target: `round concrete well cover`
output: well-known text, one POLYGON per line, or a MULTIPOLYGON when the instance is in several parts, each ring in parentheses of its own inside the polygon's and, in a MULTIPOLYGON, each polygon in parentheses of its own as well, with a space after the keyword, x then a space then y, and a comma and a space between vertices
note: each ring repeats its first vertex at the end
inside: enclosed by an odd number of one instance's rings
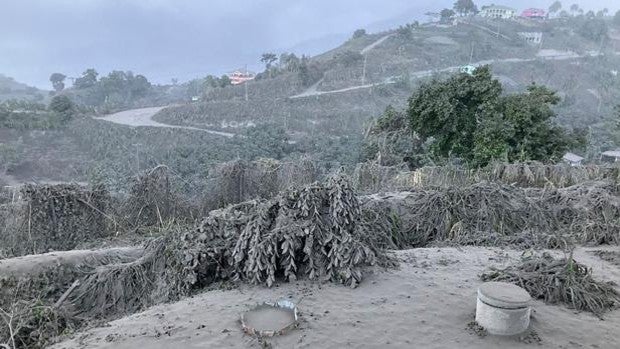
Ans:
POLYGON ((266 302, 258 305, 252 309, 246 312, 241 314, 241 324, 244 331, 249 334, 264 337, 269 337, 277 335, 281 335, 297 326, 298 320, 297 308, 295 304, 287 300, 280 300, 273 303, 266 302))
POLYGON ((515 309, 527 307, 531 299, 531 297, 526 290, 513 284, 502 282, 486 282, 478 288, 478 296, 481 301, 489 305, 496 307, 510 309, 515 309))

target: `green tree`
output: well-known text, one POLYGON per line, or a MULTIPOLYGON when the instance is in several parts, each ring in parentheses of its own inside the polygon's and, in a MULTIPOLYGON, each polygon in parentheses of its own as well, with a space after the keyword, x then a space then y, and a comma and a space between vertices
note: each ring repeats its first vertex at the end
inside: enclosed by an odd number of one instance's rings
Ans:
POLYGON ((73 116, 75 109, 74 105, 70 98, 65 95, 59 95, 53 97, 48 107, 51 112, 53 112, 53 119, 62 123, 69 121, 73 116))
POLYGON ((609 29, 605 20, 600 18, 589 17, 581 20, 579 20, 583 22, 579 24, 577 28, 577 32, 583 37, 597 42, 607 36, 609 29))
POLYGON ((432 154, 441 158, 456 156, 471 160, 477 121, 482 106, 495 103, 502 92, 501 84, 492 78, 491 71, 487 66, 476 70, 473 75, 465 74, 458 74, 445 81, 434 81, 424 85, 412 95, 409 101, 408 113, 411 123, 411 129, 424 139, 430 138, 434 139, 430 149, 432 154))
POLYGON ((231 85, 231 81, 229 77, 227 77, 229 76, 224 74, 218 81, 219 87, 223 88, 231 85))
POLYGON ((78 89, 83 89, 95 86, 97 82, 97 78, 98 74, 96 70, 92 68, 90 68, 83 72, 81 77, 77 78, 74 83, 74 87, 78 89))
POLYGON ((549 13, 555 14, 555 13, 559 12, 562 8, 562 3, 559 1, 555 1, 549 8, 549 13))
POLYGON ((279 62, 281 66, 281 68, 287 71, 291 72, 295 72, 299 71, 301 60, 293 53, 290 54, 284 53, 280 56, 279 62))
POLYGON ((63 90, 65 87, 64 81, 66 77, 67 76, 61 73, 55 73, 51 74, 50 79, 49 79, 53 86, 54 90, 58 92, 63 90))
POLYGON ((247 128, 244 132, 245 139, 243 144, 248 147, 247 152, 250 156, 250 158, 267 157, 278 159, 282 158, 289 153, 291 147, 288 136, 283 128, 275 124, 260 124, 256 126, 247 128))
POLYGON ((474 0, 457 0, 454 4, 453 8, 455 12, 461 15, 461 16, 470 14, 474 14, 477 12, 477 8, 473 1, 474 0))
POLYGON ((443 9, 440 13, 442 23, 443 22, 447 22, 449 21, 455 16, 455 12, 453 10, 449 9, 443 9))
POLYGON ((571 4, 570 10, 572 15, 574 16, 580 9, 578 4, 573 4, 572 6, 571 4))
POLYGON ((265 64, 266 70, 269 70, 274 62, 276 62, 278 58, 277 58, 276 54, 272 53, 263 53, 261 57, 261 62, 265 64))
POLYGON ((353 35, 353 39, 355 39, 363 37, 367 34, 365 29, 358 29, 354 31, 353 35))
POLYGON ((483 67, 476 70, 473 75, 458 74, 445 81, 434 81, 421 87, 410 99, 408 111, 412 129, 424 139, 432 139, 430 150, 435 157, 442 158, 454 156, 461 158, 476 166, 483 166, 496 159, 511 161, 525 161, 530 160, 547 161, 557 159, 567 150, 583 143, 583 138, 570 133, 554 124, 555 113, 552 108, 559 100, 555 93, 542 86, 530 86, 527 92, 518 94, 502 95, 502 87, 498 81, 494 79, 488 67, 483 67))

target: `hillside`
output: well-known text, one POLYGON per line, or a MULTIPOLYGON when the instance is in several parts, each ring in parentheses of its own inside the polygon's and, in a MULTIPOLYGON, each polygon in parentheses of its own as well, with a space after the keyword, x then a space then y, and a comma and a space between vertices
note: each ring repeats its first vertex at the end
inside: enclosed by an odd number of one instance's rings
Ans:
POLYGON ((557 20, 545 22, 490 21, 479 19, 471 19, 452 26, 430 25, 398 29, 351 39, 335 49, 310 59, 309 66, 314 68, 312 80, 304 85, 298 73, 284 72, 270 79, 266 77, 249 84, 247 102, 244 87, 232 87, 225 92, 208 95, 203 102, 165 109, 154 119, 168 123, 201 127, 212 127, 239 131, 238 125, 264 123, 281 125, 292 135, 301 137, 318 132, 331 135, 359 134, 365 122, 389 105, 402 106, 413 88, 433 76, 456 71, 460 66, 489 64, 508 91, 521 91, 531 83, 544 84, 558 91, 564 101, 556 108, 562 123, 570 127, 581 127, 603 123, 620 95, 620 79, 615 71, 619 65, 617 29, 611 32, 610 37, 601 41, 586 37, 573 29, 578 24, 557 20), (541 44, 529 45, 518 34, 523 32, 540 32, 544 36, 541 44))
MULTIPOLYGON (((250 160, 260 157, 275 157, 282 160, 309 156, 330 167, 343 165, 352 166, 359 161, 364 135, 372 120, 383 112, 387 106, 402 108, 416 87, 432 78, 441 78, 470 63, 477 66, 489 64, 507 92, 523 91, 530 83, 545 84, 558 91, 563 100, 556 108, 561 124, 570 127, 591 127, 593 149, 615 148, 608 132, 612 108, 620 98, 620 77, 613 73, 620 65, 618 28, 612 28, 607 37, 597 41, 583 35, 574 19, 542 22, 494 21, 469 19, 453 25, 410 25, 384 32, 355 36, 334 49, 314 57, 297 57, 278 63, 246 85, 205 89, 199 102, 183 102, 163 109, 152 118, 159 123, 196 128, 236 135, 231 138, 199 131, 145 127, 129 127, 86 118, 72 121, 65 129, 46 131, 39 135, 33 132, 7 131, 15 141, 10 144, 13 162, 6 172, 19 180, 83 180, 103 177, 112 182, 131 175, 138 170, 162 163, 168 165, 185 180, 200 183, 213 164, 236 158, 250 160), (532 46, 519 37, 520 32, 543 32, 543 43, 532 46), (44 175, 26 165, 42 157, 50 160, 44 175), (48 147, 39 147, 43 136, 59 140, 48 147)), ((186 84, 170 87, 152 85, 157 93, 142 99, 135 106, 163 106, 188 98, 194 85, 200 86, 200 80, 186 84)), ((90 90, 66 92, 77 96, 90 90)), ((78 102, 88 99, 75 97, 78 102)))
POLYGON ((47 99, 48 95, 48 91, 44 91, 28 85, 18 82, 12 78, 4 75, 0 73, 0 102, 11 99, 23 99, 38 102, 42 102, 47 99))

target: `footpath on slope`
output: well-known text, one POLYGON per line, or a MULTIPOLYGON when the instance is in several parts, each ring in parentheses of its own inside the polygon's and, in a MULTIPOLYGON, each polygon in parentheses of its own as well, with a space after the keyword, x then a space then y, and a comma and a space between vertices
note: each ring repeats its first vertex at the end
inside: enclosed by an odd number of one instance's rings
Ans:
POLYGON ((132 127, 154 127, 169 128, 199 131, 230 138, 234 136, 235 134, 227 132, 218 131, 194 127, 188 126, 182 126, 165 124, 153 120, 154 115, 166 107, 151 107, 149 108, 142 108, 123 111, 102 117, 96 118, 95 119, 114 123, 132 127))
MULTIPOLYGON (((323 77, 303 92, 299 94, 289 97, 291 99, 303 98, 305 97, 322 95, 323 94, 344 92, 359 89, 372 87, 379 84, 366 84, 337 90, 327 91, 318 91, 318 88, 323 81, 324 81, 324 77, 323 77)), ((382 37, 370 44, 363 48, 360 52, 363 56, 385 41, 389 38, 395 34, 389 34, 382 37)))

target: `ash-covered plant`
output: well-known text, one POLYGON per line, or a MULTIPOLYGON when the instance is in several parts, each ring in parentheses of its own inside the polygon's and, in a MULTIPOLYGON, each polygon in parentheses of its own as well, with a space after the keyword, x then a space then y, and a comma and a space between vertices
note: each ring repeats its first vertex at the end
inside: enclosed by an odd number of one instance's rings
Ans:
POLYGON ((571 252, 566 258, 555 258, 548 253, 540 255, 535 254, 524 257, 520 264, 511 266, 504 269, 491 268, 480 276, 483 281, 497 281, 513 283, 527 290, 534 299, 541 299, 550 304, 561 303, 571 308, 591 312, 600 318, 605 311, 616 308, 620 303, 620 294, 611 284, 598 281, 593 278, 591 269, 586 266, 575 261, 571 252))
POLYGON ((86 187, 75 184, 41 185, 30 184, 22 186, 21 193, 25 202, 17 205, 22 209, 21 215, 24 219, 24 223, 18 231, 12 233, 18 237, 18 244, 12 247, 11 255, 20 255, 46 252, 50 250, 69 250, 81 243, 107 237, 110 233, 109 225, 111 221, 107 213, 111 201, 110 194, 104 186, 100 185, 86 187))
POLYGON ((127 216, 129 226, 136 227, 163 225, 165 221, 174 216, 176 212, 178 198, 174 193, 170 179, 170 171, 166 165, 161 165, 143 172, 134 179, 128 198, 123 211, 127 216))
POLYGON ((287 191, 276 200, 265 203, 248 224, 237 240, 232 256, 235 269, 235 277, 246 280, 255 284, 264 283, 271 287, 279 274, 289 281, 295 280, 303 276, 313 279, 329 280, 354 287, 362 280, 362 273, 360 269, 362 265, 374 264, 376 256, 374 251, 368 246, 362 243, 356 234, 356 226, 361 218, 359 203, 347 179, 341 176, 329 178, 326 185, 312 185, 299 190, 292 189, 287 191))
POLYGON ((152 304, 174 300, 219 281, 241 281, 272 286, 277 279, 291 281, 301 278, 335 282, 354 287, 362 280, 362 267, 387 260, 385 249, 374 244, 374 239, 366 236, 372 232, 358 227, 361 216, 359 203, 347 178, 338 174, 323 184, 316 183, 300 189, 290 188, 269 201, 250 201, 212 212, 194 229, 185 232, 175 231, 148 244, 144 255, 134 262, 100 267, 86 279, 75 293, 74 304, 82 311, 109 315, 133 312, 152 304))

